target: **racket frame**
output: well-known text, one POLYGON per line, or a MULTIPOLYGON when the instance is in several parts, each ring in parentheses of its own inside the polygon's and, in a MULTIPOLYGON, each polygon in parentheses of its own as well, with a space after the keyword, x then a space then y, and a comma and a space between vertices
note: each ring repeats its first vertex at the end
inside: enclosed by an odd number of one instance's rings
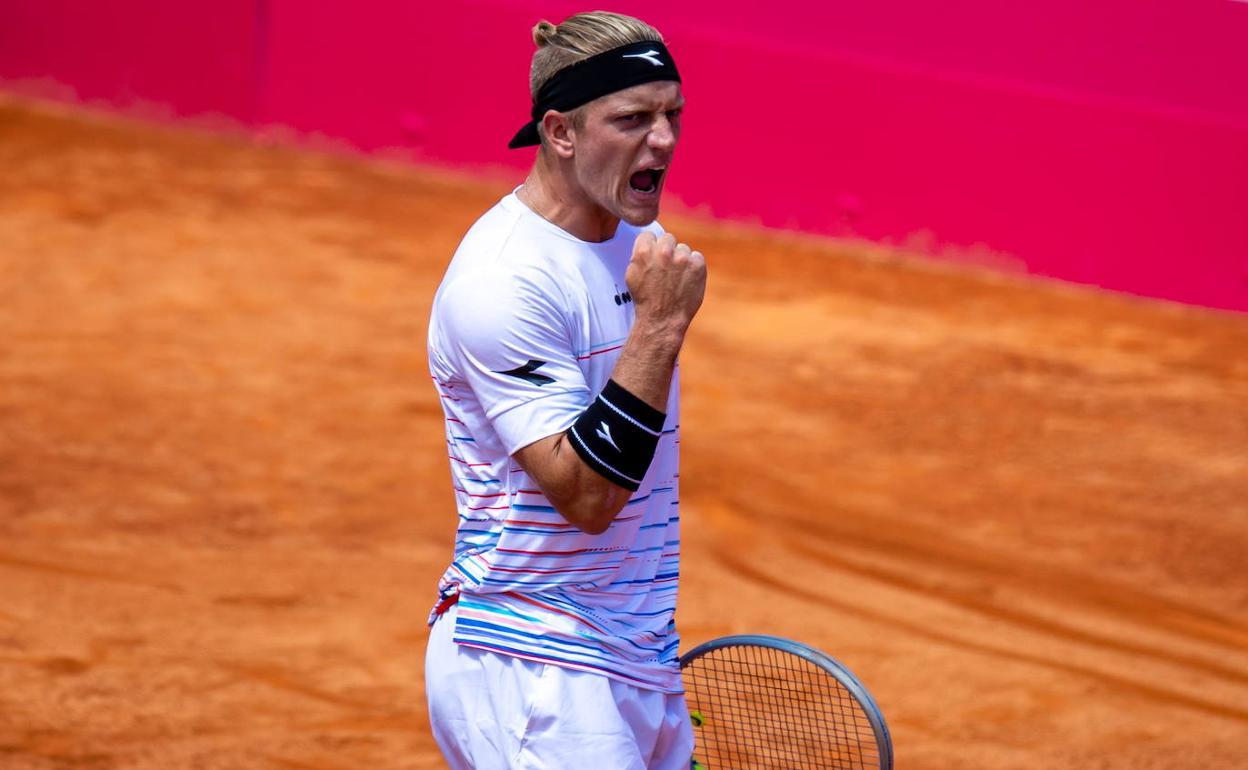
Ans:
POLYGON ((828 673, 852 695, 862 708, 873 731, 879 755, 880 770, 893 770, 893 749, 891 735, 886 722, 877 704, 861 681, 841 662, 824 652, 801 642, 781 637, 757 634, 741 634, 721 637, 702 643, 680 657, 679 662, 682 671, 689 665, 705 655, 724 648, 753 646, 771 649, 792 654, 804 659, 828 673))

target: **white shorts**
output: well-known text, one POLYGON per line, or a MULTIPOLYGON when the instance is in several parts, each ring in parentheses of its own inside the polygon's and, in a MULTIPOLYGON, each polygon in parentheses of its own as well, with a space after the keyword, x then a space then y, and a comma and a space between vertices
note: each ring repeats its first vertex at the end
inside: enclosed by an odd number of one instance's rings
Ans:
POLYGON ((580 767, 596 770, 688 770, 695 742, 684 696, 643 689, 599 675, 458 645, 452 639, 457 607, 452 607, 433 625, 427 649, 425 676, 430 718, 434 736, 452 770, 573 770, 580 767))

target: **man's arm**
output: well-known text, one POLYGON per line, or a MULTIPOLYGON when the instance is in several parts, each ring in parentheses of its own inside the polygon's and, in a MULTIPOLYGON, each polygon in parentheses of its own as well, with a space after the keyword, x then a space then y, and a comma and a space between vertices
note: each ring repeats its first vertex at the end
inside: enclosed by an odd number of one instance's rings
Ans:
MULTIPOLYGON (((625 279, 635 306, 635 320, 610 379, 659 413, 665 411, 675 363, 689 326, 704 299, 706 272, 704 257, 667 233, 659 238, 646 231, 637 238, 625 279)), ((566 431, 535 442, 517 451, 513 456, 539 486, 546 497, 569 522, 584 531, 595 535, 606 530, 630 497, 630 490, 606 478, 587 464, 571 444, 573 439, 566 431)))

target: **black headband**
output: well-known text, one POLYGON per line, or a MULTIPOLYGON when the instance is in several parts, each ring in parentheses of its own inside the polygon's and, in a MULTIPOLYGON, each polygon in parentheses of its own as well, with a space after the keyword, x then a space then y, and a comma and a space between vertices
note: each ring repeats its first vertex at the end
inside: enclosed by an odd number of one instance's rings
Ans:
POLYGON ((512 149, 540 144, 537 125, 548 110, 564 112, 574 109, 602 96, 634 86, 660 80, 680 81, 680 77, 670 53, 662 42, 646 41, 626 45, 593 56, 558 71, 539 89, 531 111, 532 119, 519 130, 507 146, 512 149))

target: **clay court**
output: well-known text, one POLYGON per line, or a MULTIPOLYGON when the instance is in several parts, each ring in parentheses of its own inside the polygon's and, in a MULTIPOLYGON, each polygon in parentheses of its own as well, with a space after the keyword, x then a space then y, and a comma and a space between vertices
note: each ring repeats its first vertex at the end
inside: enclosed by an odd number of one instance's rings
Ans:
MULTIPOLYGON (((468 225, 509 187, 400 165, 125 121, 3 98, 0 104, 0 767, 6 770, 252 768, 400 770, 443 767, 427 725, 421 680, 426 614, 449 553, 455 520, 438 403, 425 371, 424 334, 431 296, 450 254, 468 225)), ((1248 317, 914 259, 878 247, 787 235, 668 215, 664 224, 709 255, 710 292, 684 354, 683 580, 678 618, 686 648, 718 635, 759 631, 806 640, 845 661, 872 689, 892 728, 900 769, 1242 768, 1248 745, 1248 317)))

